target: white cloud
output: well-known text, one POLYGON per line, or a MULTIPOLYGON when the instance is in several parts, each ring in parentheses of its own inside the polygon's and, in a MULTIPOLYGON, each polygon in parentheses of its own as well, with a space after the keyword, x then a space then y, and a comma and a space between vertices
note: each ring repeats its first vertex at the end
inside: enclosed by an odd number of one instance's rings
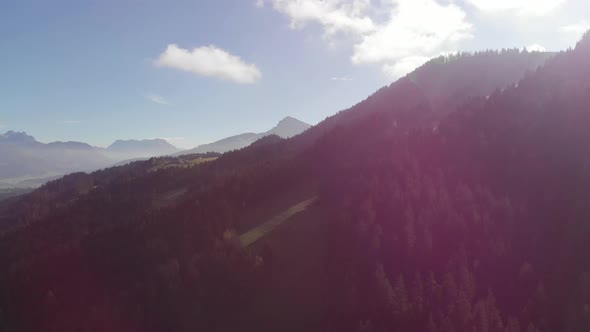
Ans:
POLYGON ((587 21, 582 21, 577 23, 563 26, 559 29, 563 32, 566 33, 574 34, 579 37, 580 36, 590 29, 590 25, 587 21))
POLYGON ((568 0, 466 0, 481 11, 492 13, 513 12, 523 16, 537 16, 548 15, 565 3, 568 0))
POLYGON ((370 0, 271 0, 275 9, 291 18, 291 28, 300 28, 311 22, 319 23, 325 30, 326 35, 330 36, 340 32, 351 33, 355 34, 364 33, 375 30, 374 21, 366 14, 370 8, 370 0))
POLYGON ((264 6, 264 0, 256 0, 255 5, 255 6, 259 8, 263 8, 264 6))
POLYGON ((560 27, 560 31, 562 32, 562 40, 567 41, 571 45, 575 45, 580 40, 584 33, 590 29, 590 24, 586 21, 581 21, 576 23, 567 25, 560 27))
POLYGON ((526 47, 527 51, 532 52, 545 52, 546 50, 547 49, 543 46, 539 44, 535 43, 536 44, 532 44, 526 47))
POLYGON ((292 28, 304 27, 307 23, 316 23, 323 27, 325 36, 331 40, 344 34, 353 45, 352 64, 379 64, 385 73, 396 78, 404 75, 424 63, 430 58, 446 52, 454 51, 460 41, 471 38, 471 24, 467 22, 465 12, 453 3, 442 4, 434 0, 382 0, 373 5, 370 0, 267 0, 272 2, 274 8, 290 18, 292 28))
POLYGON ((170 103, 168 100, 161 96, 156 94, 148 94, 144 97, 148 100, 161 105, 170 105, 170 103))
POLYGON ((331 80, 334 81, 352 81, 353 79, 349 77, 343 76, 341 77, 332 77, 331 80))
POLYGON ((78 124, 82 122, 79 120, 60 120, 56 122, 59 124, 63 124, 68 125, 78 124))
POLYGON ((364 35, 361 42, 355 45, 352 60, 354 64, 373 63, 381 63, 385 71, 398 77, 412 70, 421 65, 429 59, 442 53, 452 51, 458 42, 471 37, 471 25, 466 20, 466 15, 462 9, 452 4, 442 5, 433 0, 397 0, 397 6, 393 9, 389 21, 374 32, 364 35))
POLYGON ((231 81, 242 84, 253 84, 263 76, 255 64, 248 64, 238 57, 229 53, 228 52, 213 45, 194 48, 192 51, 178 47, 176 44, 170 44, 154 63, 156 66, 163 67, 173 68, 193 73, 198 75, 231 81))

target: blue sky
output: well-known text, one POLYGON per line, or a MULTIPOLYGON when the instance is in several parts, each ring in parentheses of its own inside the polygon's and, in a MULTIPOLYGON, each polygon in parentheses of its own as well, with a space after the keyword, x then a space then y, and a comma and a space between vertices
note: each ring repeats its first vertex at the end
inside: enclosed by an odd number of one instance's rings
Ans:
POLYGON ((11 130, 25 131, 42 141, 75 140, 105 147, 117 138, 166 138, 176 145, 187 148, 238 133, 265 131, 288 115, 313 124, 359 101, 432 57, 445 52, 494 48, 532 46, 549 50, 561 50, 573 45, 583 31, 590 27, 590 9, 585 0, 265 0, 166 1, 144 0, 72 0, 36 1, 20 0, 0 3, 0 131, 11 130))

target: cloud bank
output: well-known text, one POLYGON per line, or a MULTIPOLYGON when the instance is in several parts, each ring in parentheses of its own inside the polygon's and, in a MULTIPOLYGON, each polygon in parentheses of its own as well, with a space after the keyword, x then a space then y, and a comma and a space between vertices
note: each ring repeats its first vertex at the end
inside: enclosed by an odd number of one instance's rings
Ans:
POLYGON ((466 20, 466 14, 461 8, 452 3, 442 4, 434 0, 383 0, 374 4, 369 0, 268 0, 275 10, 289 17, 291 28, 298 29, 312 23, 319 24, 324 30, 324 36, 329 39, 345 36, 351 40, 353 45, 352 63, 359 65, 364 64, 376 64, 381 66, 384 72, 396 78, 404 75, 424 63, 430 58, 446 52, 454 51, 460 41, 470 38, 472 26, 466 20))
POLYGON ((374 31, 376 28, 372 19, 367 14, 368 10, 372 8, 369 0, 354 0, 350 1, 334 0, 269 0, 273 5, 274 9, 288 16, 291 20, 290 26, 295 29, 304 27, 306 24, 314 22, 320 24, 324 27, 326 35, 330 36, 340 32, 356 34, 360 34, 374 31))
POLYGON ((430 58, 445 52, 449 52, 454 50, 458 42, 472 37, 471 32, 471 25, 466 20, 466 15, 461 8, 452 4, 442 5, 433 0, 396 0, 397 6, 393 7, 386 23, 379 25, 375 31, 362 36, 362 41, 354 45, 354 53, 351 59, 354 64, 382 64, 384 72, 396 77, 401 76, 423 64, 430 58))
MULTIPOLYGON (((382 0, 258 0, 258 5, 262 7, 267 5, 288 18, 292 29, 302 29, 310 25, 322 27, 324 37, 330 45, 337 37, 346 40, 352 47, 351 62, 357 65, 372 64, 381 66, 382 71, 394 78, 399 78, 418 67, 433 57, 454 52, 458 49, 461 42, 473 38, 473 26, 468 19, 466 10, 473 9, 485 15, 513 15, 523 17, 539 17, 549 15, 562 7, 569 0, 382 0)), ((581 23, 563 27, 562 30, 580 34, 588 28, 587 24, 581 23)), ((530 45, 536 51, 544 48, 539 45, 530 45)))
POLYGON ((170 44, 154 63, 157 67, 163 67, 172 68, 192 73, 197 75, 230 81, 241 84, 251 84, 256 82, 261 79, 262 75, 256 64, 247 64, 239 57, 231 54, 224 50, 212 45, 195 48, 191 50, 181 48, 174 44, 170 44))

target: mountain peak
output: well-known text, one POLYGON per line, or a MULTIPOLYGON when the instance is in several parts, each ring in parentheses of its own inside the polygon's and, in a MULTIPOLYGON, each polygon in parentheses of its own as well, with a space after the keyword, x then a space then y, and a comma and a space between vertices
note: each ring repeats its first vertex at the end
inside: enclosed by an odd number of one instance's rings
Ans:
POLYGON ((263 135, 276 135, 283 138, 288 138, 297 135, 311 127, 312 126, 295 118, 288 116, 279 121, 279 122, 276 126, 269 131, 263 135))
POLYGON ((7 131, 7 132, 1 135, 0 136, 0 142, 4 143, 21 144, 30 144, 37 143, 37 142, 34 137, 29 135, 25 132, 24 132, 7 131))
MULTIPOLYGON (((263 133, 246 133, 225 138, 212 143, 201 145, 195 148, 178 153, 178 155, 185 154, 198 153, 215 152, 222 153, 243 148, 248 146, 264 137, 275 135, 281 138, 289 138, 299 134, 311 127, 310 125, 290 116, 286 116, 274 127, 268 131, 263 133)), ((261 144, 265 144, 265 142, 272 139, 264 140, 261 144)))
POLYGON ((301 122, 301 121, 297 119, 290 116, 288 116, 284 117, 281 121, 280 119, 279 124, 281 123, 290 122, 301 122))

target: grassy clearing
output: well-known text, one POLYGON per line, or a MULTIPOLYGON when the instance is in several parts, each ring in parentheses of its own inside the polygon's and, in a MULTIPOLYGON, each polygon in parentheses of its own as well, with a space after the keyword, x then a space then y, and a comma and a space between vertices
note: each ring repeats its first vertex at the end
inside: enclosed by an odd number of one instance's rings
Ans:
POLYGON ((316 201, 317 196, 315 196, 299 203, 289 208, 283 212, 277 215, 268 221, 262 224, 239 236, 239 241, 242 246, 247 247, 251 245, 263 237, 268 233, 272 231, 277 227, 282 224, 293 216, 307 209, 312 203, 316 201))
POLYGON ((271 233, 267 233, 264 238, 252 244, 248 249, 253 253, 262 253, 264 247, 271 247, 273 259, 258 283, 256 295, 238 311, 229 314, 227 325, 215 331, 241 330, 246 331, 274 331, 289 332, 312 331, 325 331, 329 330, 324 321, 326 309, 325 292, 326 275, 325 270, 326 260, 324 213, 317 204, 312 204, 308 208, 292 217, 271 233))
POLYGON ((153 200, 152 205, 154 208, 159 209, 170 207, 177 203, 188 190, 188 188, 181 188, 166 192, 158 196, 157 198, 153 200))

